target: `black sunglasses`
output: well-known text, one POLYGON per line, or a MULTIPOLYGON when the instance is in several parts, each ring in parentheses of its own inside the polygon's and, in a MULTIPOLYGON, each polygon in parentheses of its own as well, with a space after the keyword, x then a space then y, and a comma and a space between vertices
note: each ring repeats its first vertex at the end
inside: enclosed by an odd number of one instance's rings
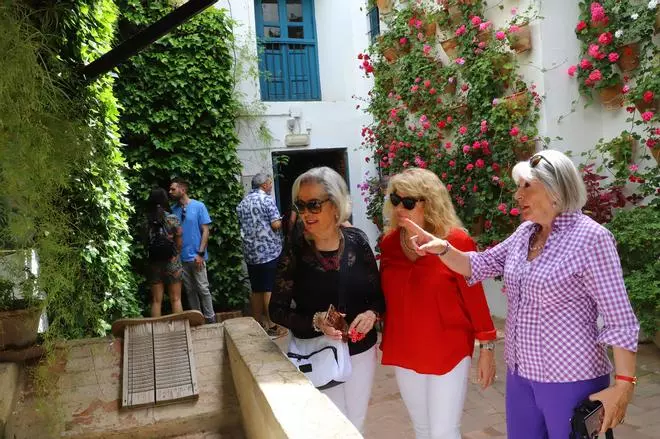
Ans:
POLYGON ((182 207, 181 218, 181 222, 183 223, 185 221, 186 217, 186 207, 184 206, 182 207))
POLYGON ((303 214, 306 210, 313 214, 317 214, 321 212, 324 203, 331 200, 328 198, 324 200, 316 200, 316 199, 305 202, 298 200, 294 203, 294 207, 299 214, 303 214))
POLYGON ((416 203, 420 201, 424 201, 424 199, 422 198, 406 197, 402 197, 394 192, 390 194, 390 200, 393 206, 398 206, 401 202, 404 208, 408 210, 414 210, 416 203))
POLYGON ((530 167, 533 168, 537 167, 539 163, 543 160, 550 166, 556 178, 558 178, 558 174, 555 167, 554 166, 549 160, 542 155, 541 154, 537 154, 533 156, 529 159, 529 161, 530 167))

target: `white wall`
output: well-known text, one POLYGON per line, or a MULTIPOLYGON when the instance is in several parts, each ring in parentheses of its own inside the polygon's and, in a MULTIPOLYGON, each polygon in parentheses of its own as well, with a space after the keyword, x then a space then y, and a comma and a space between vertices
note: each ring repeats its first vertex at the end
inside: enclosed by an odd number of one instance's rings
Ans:
MULTIPOLYGON (((257 123, 245 117, 239 125, 239 155, 244 166, 243 175, 250 176, 260 171, 272 172, 271 152, 297 149, 286 147, 284 143, 290 111, 295 108, 301 111, 301 129, 304 134, 306 127, 311 127, 311 144, 303 149, 346 148, 348 153, 348 169, 353 205, 353 223, 368 234, 373 246, 377 236, 377 228, 366 218, 366 205, 362 199, 357 184, 362 182, 366 171, 374 174, 374 166, 365 162, 366 151, 359 149, 361 141, 360 130, 372 120, 355 106, 359 103, 352 96, 365 96, 371 87, 371 82, 362 77, 356 56, 368 46, 368 23, 365 10, 359 8, 367 1, 349 0, 314 0, 322 100, 313 102, 266 102, 263 118, 274 139, 270 144, 264 144, 258 137, 257 123)), ((240 51, 250 51, 251 57, 256 58, 255 15, 253 0, 221 0, 215 6, 226 9, 239 24, 236 34, 240 51)), ((243 76, 240 83, 240 89, 245 95, 247 101, 259 100, 259 81, 243 76)))

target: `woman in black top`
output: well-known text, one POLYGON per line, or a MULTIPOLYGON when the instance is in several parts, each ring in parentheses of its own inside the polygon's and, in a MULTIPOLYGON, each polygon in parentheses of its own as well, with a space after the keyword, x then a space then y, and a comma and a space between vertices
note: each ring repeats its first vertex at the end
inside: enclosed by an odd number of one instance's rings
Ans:
POLYGON ((341 332, 325 324, 325 313, 331 303, 344 314, 351 333, 359 333, 362 338, 356 341, 348 340, 351 358, 352 374, 346 382, 323 391, 358 429, 362 430, 367 410, 377 359, 376 347, 377 336, 374 326, 385 306, 376 261, 365 234, 357 228, 341 226, 350 216, 350 200, 347 187, 342 177, 329 167, 312 168, 297 178, 292 189, 292 199, 304 226, 304 233, 291 233, 280 261, 270 304, 271 319, 276 323, 290 329, 295 337, 304 339, 325 336, 338 340, 343 336, 341 332), (339 299, 340 269, 344 288, 342 304, 339 299))

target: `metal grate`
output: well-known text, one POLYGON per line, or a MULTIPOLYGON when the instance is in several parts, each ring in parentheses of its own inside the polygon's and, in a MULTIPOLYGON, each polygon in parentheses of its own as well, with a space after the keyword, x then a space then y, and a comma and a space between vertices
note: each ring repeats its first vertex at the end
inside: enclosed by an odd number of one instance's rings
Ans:
POLYGON ((124 331, 123 407, 136 407, 165 404, 198 397, 198 392, 189 324, 187 319, 177 321, 153 322, 127 326, 124 331))

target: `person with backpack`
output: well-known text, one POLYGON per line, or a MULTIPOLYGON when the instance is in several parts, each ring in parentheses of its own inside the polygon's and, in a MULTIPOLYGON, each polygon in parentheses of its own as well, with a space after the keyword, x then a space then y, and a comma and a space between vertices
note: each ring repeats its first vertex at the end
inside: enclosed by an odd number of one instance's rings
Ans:
POLYGON ((183 269, 180 259, 180 255, 183 241, 181 224, 177 217, 170 212, 168 195, 165 189, 159 187, 153 189, 148 200, 147 212, 148 230, 148 251, 149 271, 152 297, 151 308, 151 317, 160 317, 164 291, 166 286, 173 313, 178 313, 183 311, 181 299, 181 292, 183 269))

